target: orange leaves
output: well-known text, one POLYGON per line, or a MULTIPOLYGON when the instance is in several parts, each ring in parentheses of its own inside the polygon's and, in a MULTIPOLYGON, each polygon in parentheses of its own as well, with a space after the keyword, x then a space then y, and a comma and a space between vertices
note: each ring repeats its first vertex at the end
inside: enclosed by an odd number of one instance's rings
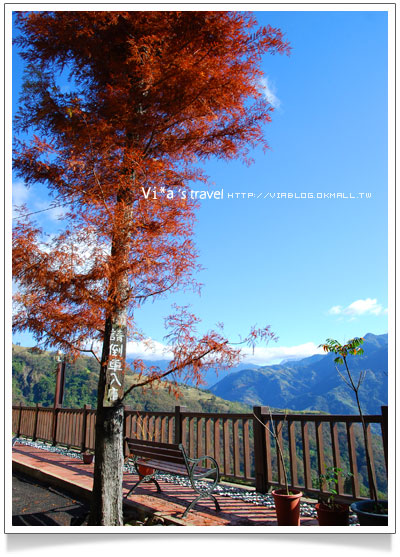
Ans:
POLYGON ((257 55, 267 52, 288 52, 288 46, 279 30, 268 27, 249 35, 247 30, 254 26, 254 18, 246 14, 226 12, 77 12, 31 13, 18 17, 25 36, 18 42, 27 48, 24 54, 32 62, 38 59, 48 68, 58 59, 76 68, 76 74, 86 80, 88 100, 86 112, 90 112, 91 98, 99 121, 105 120, 122 134, 131 130, 148 156, 151 152, 159 156, 186 157, 190 151, 204 157, 204 144, 197 141, 208 134, 209 152, 217 156, 238 156, 251 132, 259 130, 269 108, 265 102, 259 105, 249 131, 249 122, 242 119, 246 111, 251 110, 251 100, 258 97, 256 82, 259 77, 257 55), (235 123, 236 132, 233 136, 229 129, 221 127, 222 118, 228 111, 235 123), (224 150, 219 143, 223 135, 231 137, 231 147, 224 150), (215 142, 212 121, 219 119, 219 141, 215 142))
POLYGON ((34 134, 33 137, 33 145, 37 148, 39 152, 45 152, 54 153, 55 151, 54 147, 48 142, 39 138, 38 136, 34 134))
MULTIPOLYGON (((30 143, 16 143, 14 170, 27 184, 45 183, 60 203, 68 207, 68 230, 45 245, 40 231, 25 223, 16 226, 14 240, 14 272, 20 288, 15 324, 19 330, 27 329, 62 346, 81 346, 90 338, 102 338, 105 317, 125 309, 132 318, 135 309, 146 300, 196 283, 197 255, 192 239, 197 201, 183 195, 195 181, 207 181, 197 162, 212 157, 249 160, 249 148, 258 145, 267 148, 263 125, 270 120, 271 107, 259 91, 261 54, 289 52, 281 31, 269 27, 256 31, 254 16, 242 12, 210 11, 88 11, 58 11, 18 12, 17 19, 21 33, 17 41, 28 69, 16 131, 35 133, 30 143), (164 188, 164 193, 146 200, 142 192, 164 188), (72 77, 66 90, 59 78, 63 70, 72 77), (168 189, 176 194, 172 200, 167 194, 168 189)), ((190 369, 199 382, 205 365, 232 365, 241 355, 215 330, 198 337, 195 328, 198 320, 185 308, 166 320, 171 329, 167 341, 175 347, 171 371, 190 369)), ((250 347, 274 337, 268 329, 253 329, 245 341, 250 347)), ((136 332, 136 322, 131 318, 131 331, 136 332)))

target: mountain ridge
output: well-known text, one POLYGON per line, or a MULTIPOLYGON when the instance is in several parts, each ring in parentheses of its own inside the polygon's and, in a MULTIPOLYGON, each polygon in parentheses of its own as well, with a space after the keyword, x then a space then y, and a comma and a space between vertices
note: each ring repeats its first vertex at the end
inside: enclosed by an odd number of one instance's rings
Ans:
MULTIPOLYGON (((221 398, 251 405, 263 405, 300 410, 318 410, 335 414, 358 413, 353 394, 341 379, 335 368, 333 353, 324 355, 316 355, 297 361, 291 361, 287 363, 261 367, 256 370, 241 370, 231 374, 208 389, 221 398)), ((380 413, 380 406, 387 405, 388 334, 376 335, 369 333, 364 336, 364 354, 354 358, 350 356, 349 367, 357 379, 362 369, 367 370, 366 379, 360 390, 360 396, 363 408, 369 414, 380 413)))

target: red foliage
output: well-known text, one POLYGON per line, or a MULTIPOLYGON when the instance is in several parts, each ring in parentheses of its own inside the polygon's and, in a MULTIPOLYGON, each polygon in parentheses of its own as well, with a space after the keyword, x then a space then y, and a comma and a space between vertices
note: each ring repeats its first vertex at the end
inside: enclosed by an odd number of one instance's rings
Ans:
MULTIPOLYGON (((15 141, 14 171, 29 185, 46 183, 56 202, 67 206, 68 229, 46 241, 41 230, 22 216, 13 232, 13 272, 20 289, 16 296, 15 331, 29 329, 44 346, 56 346, 76 353, 88 345, 88 339, 103 340, 106 319, 127 310, 131 336, 141 337, 134 319, 134 310, 149 297, 190 285, 196 286, 196 253, 192 239, 196 202, 178 193, 189 190, 190 181, 207 181, 197 164, 213 156, 226 159, 241 157, 247 162, 250 147, 267 145, 262 132, 272 110, 261 91, 259 62, 264 53, 289 53, 289 47, 279 30, 268 27, 254 32, 255 20, 250 14, 235 12, 127 12, 41 11, 16 14, 21 34, 17 41, 28 70, 15 130, 34 133, 32 140, 15 141), (173 190, 174 199, 160 193, 156 199, 145 199, 142 188, 173 190), (60 87, 59 75, 68 71, 71 80, 68 92, 60 87)), ((221 334, 212 331, 199 338, 194 332, 194 317, 182 312, 168 319, 173 331, 168 340, 174 345, 170 373, 188 367, 198 382, 206 365, 231 365, 237 361, 238 349, 232 348, 221 334)), ((269 329, 252 331, 246 341, 253 346, 256 339, 270 339, 269 329)), ((154 369, 152 379, 160 375, 154 369)))

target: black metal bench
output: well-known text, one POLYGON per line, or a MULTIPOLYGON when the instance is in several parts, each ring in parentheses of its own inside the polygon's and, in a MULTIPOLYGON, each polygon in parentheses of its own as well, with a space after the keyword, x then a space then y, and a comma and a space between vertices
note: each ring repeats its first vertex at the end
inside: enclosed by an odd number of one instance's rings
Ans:
POLYGON ((205 498, 211 498, 214 502, 217 512, 220 511, 220 507, 215 497, 212 493, 219 481, 220 477, 218 464, 215 459, 209 456, 204 456, 197 458, 192 458, 188 457, 182 444, 170 444, 129 438, 125 438, 128 457, 124 460, 132 459, 134 467, 140 479, 134 485, 130 490, 125 497, 127 498, 141 483, 149 481, 155 483, 158 492, 162 491, 155 477, 156 471, 177 474, 187 475, 194 490, 198 495, 188 506, 182 516, 184 518, 199 500, 205 498), (141 465, 154 469, 152 473, 145 475, 140 474, 138 467, 141 465), (208 461, 210 467, 198 466, 208 461))

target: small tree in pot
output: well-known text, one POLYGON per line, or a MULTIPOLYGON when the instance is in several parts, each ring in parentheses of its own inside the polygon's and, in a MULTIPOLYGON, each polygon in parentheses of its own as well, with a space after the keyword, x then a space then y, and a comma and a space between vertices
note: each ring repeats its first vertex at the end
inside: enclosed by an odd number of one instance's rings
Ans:
POLYGON ((378 500, 377 490, 372 468, 372 461, 369 448, 367 428, 361 406, 359 394, 360 388, 364 381, 366 376, 366 371, 361 371, 356 381, 349 369, 347 359, 349 355, 357 356, 365 353, 361 347, 364 341, 362 337, 355 337, 342 346, 337 340, 331 339, 327 339, 325 344, 320 345, 326 353, 333 353, 338 355, 334 360, 338 374, 344 382, 354 393, 361 421, 363 433, 367 465, 368 474, 372 496, 371 500, 355 502, 350 506, 357 515, 361 525, 387 525, 388 508, 387 501, 382 501, 378 500), (338 365, 345 365, 345 374, 339 370, 338 365))
POLYGON ((281 462, 284 479, 284 488, 273 490, 272 493, 274 500, 278 523, 278 526, 300 526, 300 500, 303 494, 300 490, 294 489, 289 489, 288 476, 282 447, 280 441, 280 436, 285 419, 287 415, 285 412, 285 417, 276 428, 275 425, 270 408, 269 407, 270 421, 270 427, 262 422, 255 414, 252 415, 261 423, 266 430, 268 430, 275 440, 277 449, 277 459, 281 462))

